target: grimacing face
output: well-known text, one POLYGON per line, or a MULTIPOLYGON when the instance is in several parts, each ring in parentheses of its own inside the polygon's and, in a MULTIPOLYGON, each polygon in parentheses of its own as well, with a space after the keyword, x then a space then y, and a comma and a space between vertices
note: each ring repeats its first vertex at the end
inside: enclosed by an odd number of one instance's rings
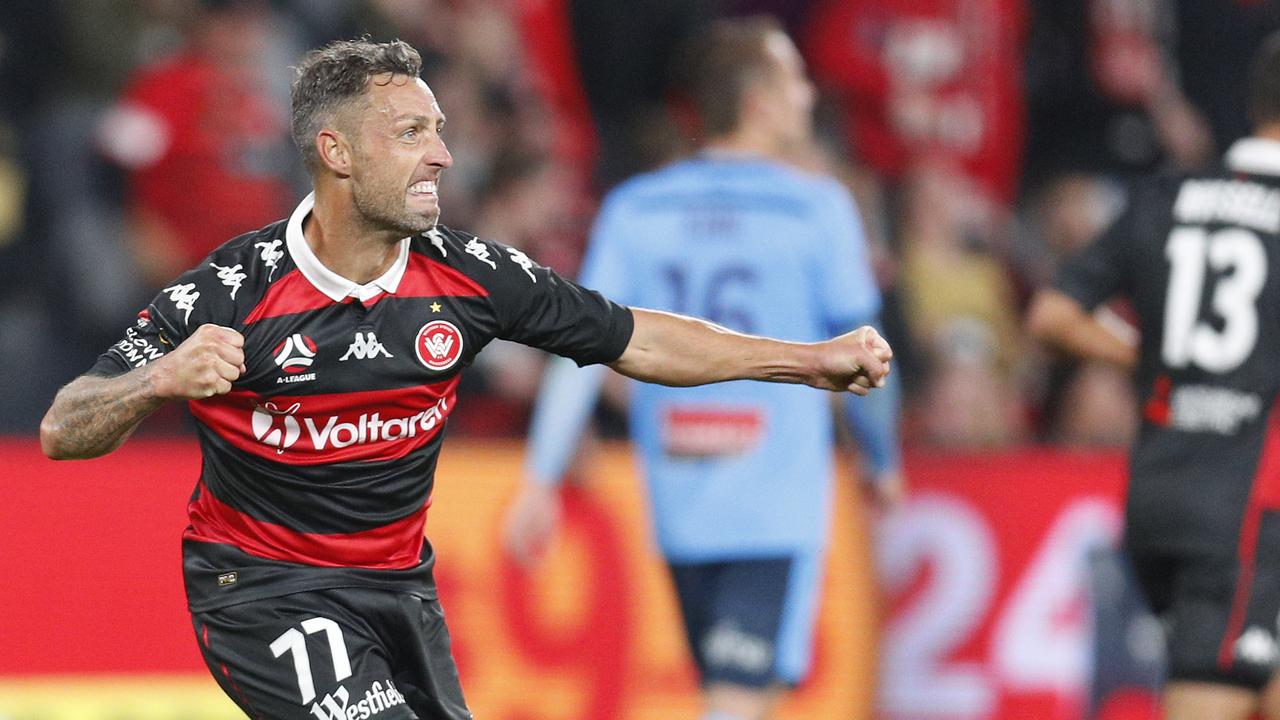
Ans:
POLYGON ((423 80, 402 75, 383 74, 372 78, 354 121, 359 126, 352 139, 354 155, 351 175, 354 205, 363 218, 372 225, 397 231, 404 237, 429 230, 437 224, 440 212, 437 190, 442 171, 452 165, 452 158, 441 136, 445 118, 431 90, 423 80))

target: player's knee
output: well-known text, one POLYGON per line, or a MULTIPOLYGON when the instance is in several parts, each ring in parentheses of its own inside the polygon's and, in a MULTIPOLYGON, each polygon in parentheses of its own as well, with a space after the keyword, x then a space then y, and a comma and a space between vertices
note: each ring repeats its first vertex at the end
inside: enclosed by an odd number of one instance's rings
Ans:
POLYGON ((760 688, 721 682, 712 682, 705 691, 706 710, 700 720, 764 720, 770 716, 772 708, 780 696, 781 688, 776 685, 760 688))
POLYGON ((1174 680, 1166 686, 1163 699, 1166 720, 1200 720, 1204 718, 1214 718, 1222 720, 1248 720, 1258 707, 1258 693, 1254 690, 1221 682, 1174 680))
POLYGON ((1262 692, 1260 699, 1259 713, 1264 720, 1280 720, 1280 672, 1278 672, 1269 682, 1262 692))
POLYGON ((702 715, 701 720, 752 720, 754 719, 734 713, 715 710, 711 710, 702 715))

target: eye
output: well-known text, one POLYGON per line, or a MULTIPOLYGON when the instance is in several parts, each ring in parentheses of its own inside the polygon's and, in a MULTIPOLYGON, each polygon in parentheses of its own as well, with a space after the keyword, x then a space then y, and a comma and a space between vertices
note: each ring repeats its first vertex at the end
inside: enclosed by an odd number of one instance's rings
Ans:
POLYGON ((401 134, 402 138, 412 141, 417 139, 418 135, 418 132, 416 128, 409 128, 401 134))

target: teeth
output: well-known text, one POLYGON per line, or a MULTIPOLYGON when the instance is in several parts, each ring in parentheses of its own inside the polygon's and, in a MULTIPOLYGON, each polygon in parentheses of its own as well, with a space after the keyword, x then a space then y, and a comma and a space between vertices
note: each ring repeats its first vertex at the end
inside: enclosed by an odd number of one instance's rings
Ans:
POLYGON ((432 194, 436 193, 437 185, 436 181, 420 181, 410 186, 409 190, 414 193, 423 194, 432 194))

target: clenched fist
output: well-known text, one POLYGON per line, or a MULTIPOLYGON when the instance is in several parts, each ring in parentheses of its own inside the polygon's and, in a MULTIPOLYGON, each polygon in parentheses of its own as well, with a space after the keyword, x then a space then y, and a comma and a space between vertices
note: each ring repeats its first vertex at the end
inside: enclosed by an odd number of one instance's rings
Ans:
POLYGON ((241 334, 229 328, 211 324, 201 326, 175 349, 153 363, 152 386, 156 396, 165 399, 202 399, 230 392, 233 382, 245 372, 243 345, 245 340, 241 334))
POLYGON ((865 397, 872 387, 882 387, 889 372, 893 352, 886 340, 872 327, 864 326, 818 345, 820 353, 817 369, 817 377, 808 384, 825 389, 839 391, 849 391, 865 397))

